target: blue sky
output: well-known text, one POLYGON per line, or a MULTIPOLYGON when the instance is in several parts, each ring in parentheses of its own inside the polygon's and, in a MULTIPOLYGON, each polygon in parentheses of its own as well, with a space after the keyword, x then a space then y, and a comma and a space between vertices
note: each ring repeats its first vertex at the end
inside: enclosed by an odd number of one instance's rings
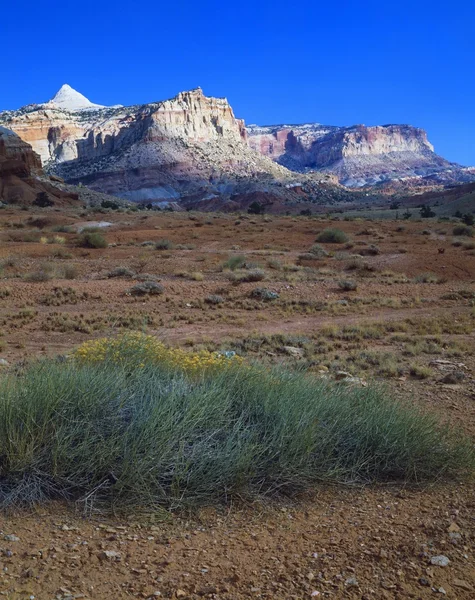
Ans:
POLYGON ((94 101, 102 104, 133 104, 168 98, 181 91, 200 85, 207 95, 227 96, 237 115, 252 124, 293 123, 314 121, 334 125, 406 123, 425 128, 437 151, 448 159, 475 166, 475 6, 472 0, 454 0, 447 2, 408 0, 324 2, 303 0, 266 2, 243 0, 239 2, 206 0, 191 2, 84 0, 78 2, 28 0, 3 3, 0 28, 3 52, 0 85, 0 110, 49 99, 66 82, 94 101))

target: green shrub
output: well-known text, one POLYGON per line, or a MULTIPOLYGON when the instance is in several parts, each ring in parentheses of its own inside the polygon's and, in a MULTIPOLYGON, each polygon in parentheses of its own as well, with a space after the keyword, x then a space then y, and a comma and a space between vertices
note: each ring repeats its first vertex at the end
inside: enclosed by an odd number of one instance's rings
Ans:
POLYGON ((279 294, 276 292, 266 288, 258 287, 251 291, 251 297, 257 299, 265 301, 270 301, 275 300, 279 298, 279 294))
POLYGON ((346 291, 355 291, 357 288, 357 283, 353 280, 341 280, 339 281, 338 282, 338 286, 341 290, 346 291))
POLYGON ((166 239, 162 239, 158 241, 157 241, 155 245, 155 249, 158 250, 169 250, 173 248, 173 244, 170 240, 166 239))
POLYGON ((49 262, 41 264, 40 268, 35 271, 30 272, 25 275, 25 279, 30 282, 43 282, 48 281, 52 279, 56 276, 56 272, 54 264, 49 262))
POLYGON ((108 245, 107 241, 101 233, 94 231, 83 231, 79 239, 79 246, 87 248, 106 248, 108 245))
POLYGON ((312 255, 315 258, 325 258, 329 256, 329 254, 323 247, 318 244, 314 244, 309 250, 308 253, 312 255))
POLYGON ((270 370, 246 366, 224 369, 207 376, 191 377, 180 371, 138 363, 122 366, 105 362, 93 366, 45 361, 14 374, 0 376, 0 449, 1 455, 0 502, 4 507, 55 499, 80 500, 88 510, 95 502, 117 507, 128 505, 180 507, 274 492, 293 494, 324 481, 360 483, 379 481, 419 482, 456 477, 474 468, 473 448, 459 432, 453 433, 433 416, 410 404, 392 400, 386 390, 372 387, 358 388, 322 381, 311 376, 279 369, 270 370))
POLYGON ((349 241, 349 239, 346 233, 339 229, 324 229, 317 237, 315 242, 326 243, 333 243, 338 244, 345 243, 349 241))
POLYGON ((164 291, 163 286, 155 281, 148 280, 141 283, 139 283, 131 287, 128 291, 128 293, 135 296, 154 295, 161 295, 164 291))
POLYGON ((206 303, 212 305, 216 305, 221 304, 224 302, 224 298, 219 295, 213 294, 206 297, 205 300, 206 303))
POLYGON ((115 278, 119 277, 128 278, 132 278, 135 276, 135 272, 130 269, 126 267, 120 267, 117 267, 110 271, 107 275, 108 278, 115 278))
POLYGON ((233 271, 239 268, 244 268, 246 264, 246 257, 239 255, 229 257, 227 261, 222 264, 222 270, 229 270, 233 271))

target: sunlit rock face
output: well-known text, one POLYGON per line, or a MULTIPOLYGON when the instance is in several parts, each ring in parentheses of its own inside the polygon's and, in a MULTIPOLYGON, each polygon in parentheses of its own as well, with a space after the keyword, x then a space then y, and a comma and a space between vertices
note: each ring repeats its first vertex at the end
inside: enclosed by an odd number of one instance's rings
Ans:
POLYGON ((331 181, 351 188, 413 182, 416 187, 422 182, 451 183, 475 180, 474 172, 447 161, 435 153, 423 130, 406 125, 336 127, 316 124, 264 126, 248 125, 236 117, 227 99, 206 97, 200 88, 180 93, 173 99, 128 107, 95 104, 65 83, 50 101, 0 113, 0 124, 12 130, 40 156, 46 172, 59 176, 71 183, 81 183, 93 189, 137 201, 175 200, 199 194, 204 198, 213 193, 222 198, 245 192, 276 193, 284 200, 297 201, 295 182, 306 181, 305 194, 313 201, 324 193, 317 183, 327 176, 325 194, 331 181), (302 179, 301 174, 319 173, 317 177, 302 179))
POLYGON ((41 192, 46 193, 55 204, 77 203, 78 199, 76 194, 59 189, 52 184, 47 177, 43 176, 41 160, 38 154, 33 151, 32 147, 12 131, 0 125, 0 203, 5 204, 14 204, 27 206, 33 203, 41 192))
POLYGON ((107 107, 91 103, 87 98, 66 85, 49 102, 27 106, 19 110, 0 113, 0 121, 13 130, 40 155, 47 171, 61 176, 73 183, 81 182, 92 188, 136 200, 152 200, 173 197, 214 182, 222 185, 240 178, 264 177, 277 178, 287 174, 286 170, 250 148, 246 142, 247 133, 243 121, 235 117, 227 99, 206 97, 200 88, 178 94, 175 98, 166 101, 128 107, 119 106, 107 107))
POLYGON ((429 177, 436 181, 466 181, 473 178, 473 172, 448 161, 437 155, 424 130, 407 125, 390 125, 369 127, 362 125, 350 127, 335 127, 317 124, 295 125, 261 126, 248 126, 248 142, 251 147, 290 169, 302 172, 313 170, 334 173, 341 184, 350 187, 357 187, 380 184, 388 181, 412 178, 417 179, 429 177))

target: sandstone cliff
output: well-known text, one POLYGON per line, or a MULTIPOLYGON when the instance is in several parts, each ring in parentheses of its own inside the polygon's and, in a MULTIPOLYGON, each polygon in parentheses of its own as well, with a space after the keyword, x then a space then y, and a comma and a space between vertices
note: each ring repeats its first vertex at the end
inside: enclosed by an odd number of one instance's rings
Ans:
POLYGON ((270 179, 292 177, 288 171, 261 154, 250 149, 246 142, 246 129, 242 120, 235 118, 227 99, 206 97, 200 88, 179 94, 171 100, 132 107, 102 107, 91 103, 66 85, 62 89, 50 102, 25 107, 21 110, 0 112, 0 120, 30 144, 40 155, 47 171, 61 176, 71 183, 81 182, 91 188, 134 200, 152 200, 177 199, 184 193, 215 191, 225 186, 238 185, 242 178, 270 179))
POLYGON ((78 199, 78 195, 68 189, 60 189, 43 174, 40 156, 32 150, 31 146, 22 140, 12 131, 0 125, 0 202, 6 204, 29 205, 36 200, 39 193, 45 192, 54 204, 75 203, 78 199))
POLYGON ((406 125, 337 127, 317 124, 271 126, 246 126, 234 113, 226 99, 206 97, 200 88, 179 94, 170 100, 126 107, 119 105, 108 107, 93 103, 65 84, 52 99, 45 103, 26 106, 19 110, 0 113, 0 123, 14 131, 40 155, 46 172, 57 175, 74 184, 81 183, 95 190, 135 201, 155 202, 215 198, 225 201, 243 194, 269 194, 291 202, 298 202, 304 197, 312 202, 340 200, 344 193, 340 183, 351 188, 390 185, 420 186, 425 183, 432 185, 475 180, 474 172, 447 161, 435 153, 423 130, 406 125))
POLYGON ((390 125, 369 127, 362 125, 350 127, 337 127, 309 124, 293 126, 248 126, 248 142, 251 147, 290 169, 303 172, 310 170, 317 170, 335 174, 341 184, 350 187, 361 187, 411 179, 414 185, 420 185, 423 179, 429 178, 433 184, 438 183, 473 180, 473 172, 436 155, 424 130, 407 125, 390 125))

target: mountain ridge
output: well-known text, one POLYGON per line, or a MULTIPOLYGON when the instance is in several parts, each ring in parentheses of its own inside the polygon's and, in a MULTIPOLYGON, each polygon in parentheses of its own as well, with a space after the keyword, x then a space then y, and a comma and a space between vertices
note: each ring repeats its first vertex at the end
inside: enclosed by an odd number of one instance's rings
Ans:
POLYGON ((346 127, 309 123, 297 125, 246 126, 244 120, 236 118, 227 98, 206 97, 201 88, 181 92, 171 99, 132 106, 94 104, 66 83, 50 101, 0 113, 0 123, 12 129, 40 155, 47 172, 60 176, 70 183, 82 183, 94 189, 136 201, 160 201, 190 196, 216 194, 224 199, 252 184, 256 193, 271 191, 295 200, 294 188, 302 182, 304 192, 313 202, 326 195, 332 184, 335 198, 342 194, 341 184, 353 189, 391 185, 431 186, 475 180, 475 171, 447 161, 435 153, 424 130, 408 125, 365 126, 357 125, 346 127))

